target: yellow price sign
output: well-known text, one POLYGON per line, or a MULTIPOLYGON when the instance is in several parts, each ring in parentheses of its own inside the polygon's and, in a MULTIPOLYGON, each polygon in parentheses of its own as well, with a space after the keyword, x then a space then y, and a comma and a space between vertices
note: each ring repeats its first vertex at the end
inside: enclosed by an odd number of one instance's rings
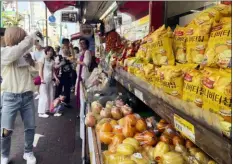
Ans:
POLYGON ((189 122, 179 116, 175 114, 174 115, 174 125, 176 129, 177 130, 192 141, 193 142, 195 143, 195 129, 194 125, 193 125, 189 122))

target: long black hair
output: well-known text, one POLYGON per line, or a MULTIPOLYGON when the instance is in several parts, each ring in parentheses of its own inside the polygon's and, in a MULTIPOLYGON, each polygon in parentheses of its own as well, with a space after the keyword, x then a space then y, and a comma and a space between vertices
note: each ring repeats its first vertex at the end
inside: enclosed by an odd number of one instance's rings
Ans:
POLYGON ((81 38, 79 42, 84 41, 86 45, 86 48, 89 49, 90 44, 88 40, 84 38, 81 38))

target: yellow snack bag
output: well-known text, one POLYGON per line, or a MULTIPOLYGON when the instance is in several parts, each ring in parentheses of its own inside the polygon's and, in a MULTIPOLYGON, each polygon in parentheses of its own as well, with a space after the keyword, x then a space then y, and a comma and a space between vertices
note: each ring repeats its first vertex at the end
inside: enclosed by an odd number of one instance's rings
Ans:
POLYGON ((133 68, 134 66, 134 72, 135 76, 136 76, 141 79, 144 80, 146 80, 143 68, 145 63, 146 63, 143 58, 137 58, 132 65, 133 68))
POLYGON ((186 55, 186 42, 185 27, 181 27, 177 25, 175 30, 174 32, 173 49, 175 56, 177 62, 181 63, 185 63, 187 62, 186 55))
POLYGON ((215 67, 220 66, 218 67, 224 68, 231 67, 231 57, 232 59, 231 52, 232 54, 231 47, 231 33, 232 35, 231 26, 231 18, 229 17, 225 18, 222 18, 222 20, 220 20, 220 23, 215 23, 212 29, 208 43, 208 45, 205 53, 205 57, 203 61, 202 65, 211 67, 215 67))
POLYGON ((210 29, 211 27, 211 23, 208 23, 200 25, 192 24, 188 25, 186 29, 187 40, 186 41, 186 47, 187 59, 188 63, 193 63, 200 64, 203 62, 204 58, 205 49, 206 49, 209 38, 210 29))
POLYGON ((137 53, 136 52, 136 57, 141 58, 145 58, 147 53, 147 44, 144 44, 140 45, 140 47, 137 53))
POLYGON ((199 71, 195 69, 190 69, 192 70, 188 70, 185 74, 184 79, 183 96, 182 99, 185 101, 194 103, 199 107, 201 108, 203 104, 202 95, 202 82, 201 84, 202 77, 202 73, 199 71))
POLYGON ((153 80, 154 84, 153 82, 154 86, 154 87, 159 88, 161 88, 161 84, 160 75, 160 68, 159 67, 155 67, 154 70, 154 82, 153 80))
POLYGON ((154 69, 154 65, 149 63, 146 63, 143 68, 146 80, 148 83, 153 85, 154 81, 154 77, 155 73, 154 69))
POLYGON ((203 109, 206 110, 210 111, 210 112, 219 114, 225 120, 223 121, 231 122, 231 116, 232 96, 231 92, 232 88, 231 83, 232 83, 231 78, 231 73, 228 72, 224 70, 215 70, 209 71, 205 69, 205 74, 204 72, 202 81, 203 85, 203 100, 204 104, 203 105, 203 109))
POLYGON ((219 4, 202 11, 194 20, 194 22, 198 25, 204 24, 207 23, 211 23, 209 22, 214 21, 218 22, 221 18, 221 17, 226 16, 230 16, 231 14, 231 6, 229 5, 219 4))
POLYGON ((160 80, 162 87, 163 91, 168 94, 178 98, 182 98, 183 82, 183 75, 182 71, 179 67, 173 66, 162 66, 160 70, 160 80))
MULTIPOLYGON (((168 29, 164 28, 160 28, 152 34, 153 42, 151 43, 152 47, 152 59, 154 64, 159 66, 166 65, 174 65, 175 63, 175 59, 173 54, 172 43, 172 33, 170 27, 166 28, 168 29)), ((163 25, 162 27, 164 27, 163 25)))

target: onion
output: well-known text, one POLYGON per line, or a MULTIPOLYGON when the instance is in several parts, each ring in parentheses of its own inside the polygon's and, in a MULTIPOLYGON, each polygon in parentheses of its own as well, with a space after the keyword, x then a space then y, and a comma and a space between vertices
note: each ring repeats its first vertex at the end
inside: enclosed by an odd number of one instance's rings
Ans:
POLYGON ((111 114, 114 119, 118 120, 122 118, 123 116, 121 111, 120 108, 119 108, 115 106, 114 105, 111 111, 111 114))
POLYGON ((170 138, 174 138, 172 137, 176 136, 176 131, 172 126, 171 124, 170 124, 166 126, 164 132, 164 134, 170 137, 170 138))
POLYGON ((140 132, 142 132, 146 130, 147 129, 147 125, 145 121, 143 119, 139 119, 138 121, 137 119, 136 125, 137 126, 135 126, 137 131, 140 132))
POLYGON ((123 106, 122 105, 121 110, 124 116, 128 115, 132 113, 132 109, 133 108, 129 107, 127 104, 123 106))
POLYGON ((91 108, 93 113, 95 113, 99 114, 102 108, 102 106, 99 102, 95 101, 93 103, 92 101, 91 108))
POLYGON ((184 145, 184 141, 181 137, 177 136, 175 136, 175 138, 174 136, 172 140, 174 145, 176 146, 177 144, 184 145))
POLYGON ((188 149, 194 147, 196 146, 189 140, 187 140, 185 145, 187 149, 188 147, 188 149))
POLYGON ((167 144, 171 144, 172 142, 172 140, 170 139, 171 138, 166 135, 164 134, 160 136, 160 141, 161 141, 167 144))
POLYGON ((157 128, 161 133, 164 132, 165 128, 167 125, 167 124, 160 122, 157 124, 157 128))
POLYGON ((120 100, 116 100, 115 103, 117 107, 121 107, 124 106, 124 103, 122 99, 118 99, 120 100))
POLYGON ((86 116, 85 121, 85 125, 89 127, 94 127, 96 123, 96 120, 94 116, 90 114, 86 116))
POLYGON ((107 108, 105 108, 101 110, 100 115, 102 118, 111 118, 111 110, 107 108))
POLYGON ((106 108, 112 108, 114 103, 113 101, 108 101, 106 104, 106 108))
POLYGON ((100 131, 103 132, 112 132, 113 129, 111 124, 108 122, 106 122, 101 126, 100 131))
POLYGON ((137 117, 136 119, 135 115, 131 114, 126 116, 125 117, 125 122, 129 122, 130 125, 135 126, 137 122, 137 117))

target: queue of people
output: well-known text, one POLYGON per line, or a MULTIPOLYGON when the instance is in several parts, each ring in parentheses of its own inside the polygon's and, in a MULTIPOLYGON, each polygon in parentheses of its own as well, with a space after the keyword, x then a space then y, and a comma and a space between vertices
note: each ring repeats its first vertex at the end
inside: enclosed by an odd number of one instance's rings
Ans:
POLYGON ((89 42, 85 39, 80 39, 80 52, 78 47, 73 48, 68 39, 63 39, 62 47, 56 47, 55 50, 50 46, 43 48, 38 39, 42 37, 41 32, 36 32, 28 36, 25 31, 18 27, 11 27, 6 29, 4 37, 6 47, 1 48, 1 57, 2 79, 1 92, 2 96, 1 127, 1 164, 7 164, 9 160, 11 140, 11 136, 14 130, 14 123, 18 110, 21 114, 22 120, 24 122, 25 134, 25 146, 23 158, 28 162, 26 163, 34 164, 36 163, 36 159, 33 153, 33 145, 36 124, 35 121, 35 117, 36 111, 34 103, 35 92, 38 99, 38 116, 42 118, 48 118, 51 113, 55 116, 60 116, 65 112, 65 108, 70 108, 71 95, 71 91, 74 90, 77 97, 77 109, 80 110, 80 103, 81 99, 80 94, 80 90, 81 84, 90 76, 90 66, 92 61, 92 57, 89 49, 89 42), (29 53, 30 49, 34 46, 36 47, 36 51, 32 53, 29 53), (35 82, 35 78, 38 81, 39 83, 35 82), (38 71, 38 75, 34 74, 38 71))

